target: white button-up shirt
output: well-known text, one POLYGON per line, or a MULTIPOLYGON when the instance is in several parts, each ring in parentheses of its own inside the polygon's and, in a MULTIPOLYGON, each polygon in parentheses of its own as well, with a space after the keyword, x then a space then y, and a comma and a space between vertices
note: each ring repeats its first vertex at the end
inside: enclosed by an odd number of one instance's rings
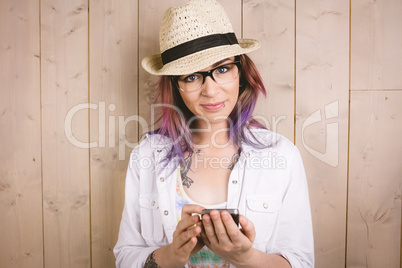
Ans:
MULTIPOLYGON (((288 260, 293 267, 314 267, 314 248, 311 215, 306 177, 300 154, 295 146, 288 140, 278 134, 265 130, 251 130, 257 139, 270 147, 264 148, 243 144, 241 155, 230 175, 228 186, 227 208, 235 208, 255 224, 256 236, 253 247, 261 251, 268 253, 280 254, 288 260)), ((175 215, 176 178, 177 159, 173 159, 169 164, 161 162, 170 150, 169 140, 159 135, 147 135, 143 141, 132 152, 127 173, 125 193, 125 204, 121 222, 118 241, 114 249, 117 267, 143 267, 148 256, 159 247, 172 243, 173 235, 177 224, 175 215)), ((247 135, 251 140, 253 135, 247 135)))

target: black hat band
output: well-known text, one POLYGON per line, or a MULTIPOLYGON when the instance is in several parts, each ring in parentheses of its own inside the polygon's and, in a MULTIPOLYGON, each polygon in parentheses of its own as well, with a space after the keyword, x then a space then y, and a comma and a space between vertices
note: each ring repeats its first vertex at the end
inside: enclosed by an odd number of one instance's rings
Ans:
POLYGON ((177 46, 171 48, 165 51, 161 54, 162 58, 162 61, 164 65, 168 63, 191 54, 207 49, 218 46, 238 44, 237 38, 234 33, 228 33, 224 34, 214 34, 198 38, 181 44, 177 46))

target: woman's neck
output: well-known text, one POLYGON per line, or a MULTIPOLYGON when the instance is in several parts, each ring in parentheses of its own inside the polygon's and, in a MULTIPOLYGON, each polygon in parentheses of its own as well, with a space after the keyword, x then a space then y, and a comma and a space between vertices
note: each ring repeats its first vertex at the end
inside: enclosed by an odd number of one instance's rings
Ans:
POLYGON ((196 124, 196 126, 193 130, 194 149, 200 149, 209 147, 216 148, 224 148, 233 145, 229 137, 229 130, 227 122, 220 122, 222 123, 210 124, 202 124, 200 127, 200 124, 196 124))

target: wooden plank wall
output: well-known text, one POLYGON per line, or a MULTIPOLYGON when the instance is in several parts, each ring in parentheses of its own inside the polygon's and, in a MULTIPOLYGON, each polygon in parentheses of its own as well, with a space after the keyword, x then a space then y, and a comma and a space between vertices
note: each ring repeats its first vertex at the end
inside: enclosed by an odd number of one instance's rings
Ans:
POLYGON ((349 46, 349 0, 328 1, 311 0, 296 2, 296 114, 296 143, 303 158, 309 183, 315 240, 316 267, 340 267, 344 265, 346 240, 347 180, 348 132, 348 104, 349 96, 348 92, 349 46))
MULTIPOLYGON (((114 267, 113 247, 116 242, 123 203, 125 174, 131 149, 143 133, 151 128, 151 106, 154 96, 152 87, 156 80, 141 68, 140 61, 144 56, 158 52, 158 33, 162 15, 168 7, 182 4, 187 0, 118 0, 28 1, 0 0, 0 134, 2 139, 0 154, 0 267, 88 267, 105 268, 114 267)), ((295 142, 302 154, 309 183, 315 237, 316 267, 401 267, 402 169, 402 107, 402 4, 400 0, 379 1, 365 0, 312 0, 298 1, 276 0, 219 0, 229 15, 237 36, 260 39, 263 48, 250 54, 260 70, 268 91, 267 99, 259 99, 255 114, 261 122, 295 142)))
POLYGON ((135 117, 138 113, 137 87, 138 79, 138 63, 138 1, 112 1, 105 0, 103 1, 90 1, 90 69, 90 103, 96 105, 90 113, 90 140, 97 142, 97 146, 91 148, 89 158, 91 170, 90 174, 91 188, 91 205, 92 267, 114 267, 114 260, 113 249, 118 233, 123 205, 125 175, 132 144, 138 140, 138 121, 135 117))
POLYGON ((352 1, 351 32, 351 72, 350 123, 349 186, 347 267, 402 267, 401 224, 402 169, 401 163, 402 149, 402 143, 400 138, 402 134, 402 110, 401 106, 402 96, 402 4, 400 0, 378 1, 359 0, 352 1))
POLYGON ((9 1, 0 1, 0 33, 1 37, 0 44, 0 134, 1 139, 0 148, 0 258, 1 267, 43 267, 43 221, 42 217, 41 140, 41 121, 40 46, 39 1, 9 1))
POLYGON ((258 39, 262 44, 262 48, 251 53, 250 54, 261 73, 265 85, 267 90, 267 98, 259 98, 254 114, 258 120, 271 129, 280 133, 292 141, 294 141, 294 85, 295 79, 294 64, 295 60, 294 56, 295 46, 295 3, 292 1, 281 0, 275 1, 243 1, 243 37, 258 39))
POLYGON ((62 1, 42 0, 40 4, 41 24, 41 71, 42 151, 42 174, 44 266, 49 267, 90 267, 90 222, 88 149, 72 144, 73 138, 83 143, 88 143, 88 112, 80 111, 70 120, 69 112, 75 105, 88 103, 88 14, 87 0, 62 1), (66 129, 72 132, 66 133, 66 129))

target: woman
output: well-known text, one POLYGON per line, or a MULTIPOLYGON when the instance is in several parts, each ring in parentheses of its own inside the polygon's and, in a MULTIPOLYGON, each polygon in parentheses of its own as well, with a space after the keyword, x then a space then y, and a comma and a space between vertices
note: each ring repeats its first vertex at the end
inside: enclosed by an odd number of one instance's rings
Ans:
POLYGON ((126 182, 125 203, 118 241, 114 250, 118 267, 314 267, 313 241, 307 185, 303 166, 299 153, 293 144, 284 138, 269 131, 251 117, 259 93, 266 93, 258 72, 251 60, 244 54, 259 48, 259 41, 236 38, 229 20, 222 7, 214 0, 191 0, 185 5, 167 10, 163 18, 160 35, 161 54, 144 58, 142 65, 149 73, 161 76, 158 85, 159 98, 162 103, 161 128, 149 134, 133 151, 128 169, 126 182), (240 229, 227 211, 216 211, 222 209, 238 209, 240 213, 240 229), (214 209, 200 219, 199 215, 204 208, 214 209))

